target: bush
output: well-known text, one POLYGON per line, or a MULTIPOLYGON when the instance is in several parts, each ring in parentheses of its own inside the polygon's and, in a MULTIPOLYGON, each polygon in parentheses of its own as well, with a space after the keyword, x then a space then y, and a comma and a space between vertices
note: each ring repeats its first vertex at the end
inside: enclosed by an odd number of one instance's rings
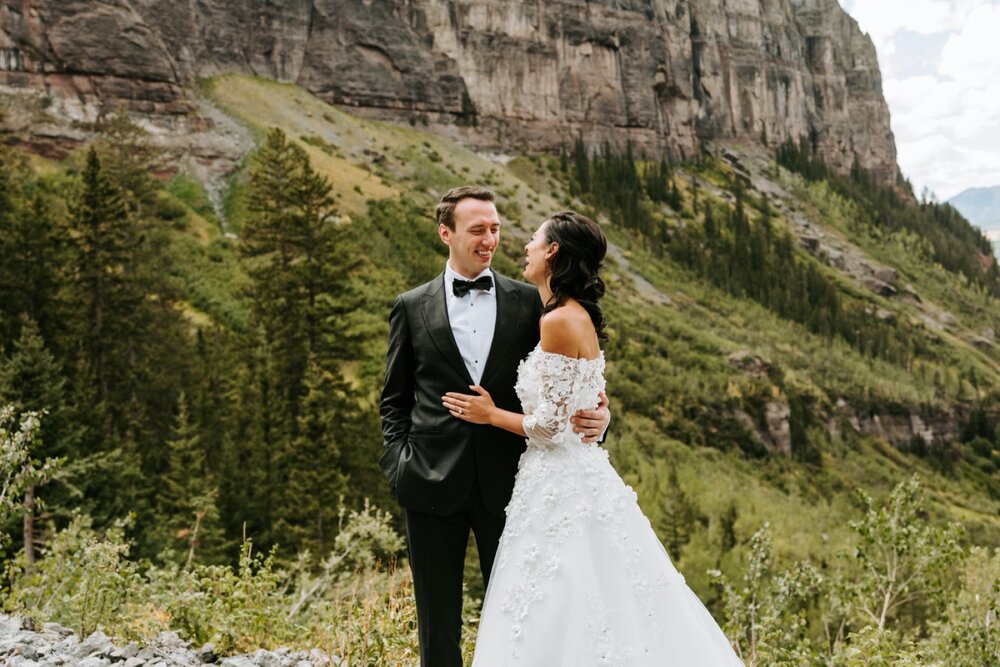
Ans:
POLYGON ((94 530, 88 517, 76 516, 67 527, 55 535, 40 561, 29 572, 23 562, 15 563, 13 570, 20 575, 13 578, 11 593, 6 605, 7 609, 26 615, 38 623, 53 620, 73 629, 82 637, 100 629, 105 630, 120 626, 128 618, 135 603, 145 597, 144 583, 138 564, 128 559, 129 545, 123 538, 128 521, 118 522, 103 535, 94 530))
MULTIPOLYGON (((186 571, 175 564, 163 566, 129 560, 129 544, 125 537, 126 522, 119 522, 106 532, 95 531, 88 517, 77 516, 67 528, 57 533, 39 563, 29 572, 21 560, 9 567, 12 584, 5 610, 27 616, 39 623, 54 621, 72 628, 83 636, 99 629, 119 640, 147 641, 163 631, 174 630, 193 643, 213 642, 219 654, 253 651, 258 648, 322 648, 354 664, 371 665, 410 663, 418 661, 415 607, 409 571, 390 560, 404 545, 401 537, 392 527, 392 516, 366 504, 361 510, 340 509, 341 525, 333 551, 320 563, 306 552, 290 563, 279 563, 272 552, 259 554, 249 540, 243 542, 236 567, 200 565, 186 571)), ((470 658, 475 636, 472 625, 464 638, 464 650, 470 658)), ((467 600, 467 616, 475 616, 475 602, 467 600)))

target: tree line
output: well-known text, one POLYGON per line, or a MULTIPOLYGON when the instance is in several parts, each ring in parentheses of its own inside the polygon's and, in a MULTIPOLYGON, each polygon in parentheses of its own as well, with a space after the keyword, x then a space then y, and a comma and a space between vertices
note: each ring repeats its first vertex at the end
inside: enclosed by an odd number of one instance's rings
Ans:
MULTIPOLYGON (((795 238, 775 221, 775 213, 765 194, 750 198, 738 176, 728 175, 726 187, 731 204, 721 204, 699 193, 699 183, 694 177, 683 195, 677 183, 680 177, 665 158, 653 162, 636 160, 629 142, 622 153, 605 144, 600 151, 590 151, 578 138, 570 159, 564 154, 560 165, 572 193, 608 216, 614 225, 638 233, 657 256, 671 259, 734 296, 751 299, 785 319, 803 324, 813 333, 828 338, 838 337, 866 356, 885 360, 908 368, 916 356, 932 353, 922 336, 904 323, 883 321, 876 317, 874 304, 847 297, 832 274, 796 251, 795 238), (701 224, 673 224, 664 213, 664 204, 675 215, 701 224)), ((802 149, 785 146, 778 150, 778 162, 789 169, 801 170, 811 178, 829 178, 834 184, 851 182, 857 185, 844 196, 858 196, 863 206, 871 204, 874 215, 892 228, 909 228, 930 239, 935 248, 951 248, 964 259, 944 263, 945 267, 1000 289, 995 267, 983 272, 975 261, 975 251, 983 252, 981 234, 969 234, 971 227, 951 207, 930 203, 906 205, 893 190, 878 187, 869 175, 856 167, 850 178, 836 176, 817 156, 803 157, 802 149)), ((953 255, 941 250, 942 258, 953 255)))
POLYGON ((174 240, 187 232, 188 213, 152 174, 159 158, 148 146, 143 132, 119 112, 100 122, 98 138, 55 173, 39 174, 19 152, 0 146, 0 333, 0 404, 13 404, 18 413, 43 412, 36 458, 63 460, 60 474, 24 491, 23 528, 7 548, 31 560, 74 515, 83 513, 100 526, 131 514, 136 556, 205 562, 223 561, 246 536, 265 549, 279 544, 282 553, 328 550, 337 532, 338 506, 359 507, 367 496, 389 504, 376 467, 379 433, 372 389, 377 366, 357 362, 383 334, 379 308, 366 308, 362 298, 383 302, 395 283, 373 292, 369 284, 372 267, 359 236, 338 221, 330 184, 313 170, 304 151, 278 130, 271 131, 247 167, 245 214, 239 240, 220 239, 222 258, 244 277, 239 292, 228 296, 245 304, 249 316, 241 327, 192 312, 180 273, 189 258, 174 240))

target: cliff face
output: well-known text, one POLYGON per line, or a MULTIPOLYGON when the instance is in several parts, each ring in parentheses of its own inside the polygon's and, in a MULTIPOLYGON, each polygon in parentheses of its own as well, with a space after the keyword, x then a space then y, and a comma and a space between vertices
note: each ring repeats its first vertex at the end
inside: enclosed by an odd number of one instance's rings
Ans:
POLYGON ((157 0, 0 0, 0 87, 44 88, 82 116, 105 104, 125 100, 137 111, 168 116, 187 113, 190 87, 198 77, 233 71, 297 83, 327 100, 381 118, 421 123, 484 149, 508 152, 556 148, 582 134, 588 142, 632 140, 640 149, 690 157, 705 140, 744 138, 773 142, 808 136, 831 164, 847 170, 855 160, 888 182, 896 177, 895 149, 873 45, 834 0, 516 0, 206 0, 164 3, 157 0))

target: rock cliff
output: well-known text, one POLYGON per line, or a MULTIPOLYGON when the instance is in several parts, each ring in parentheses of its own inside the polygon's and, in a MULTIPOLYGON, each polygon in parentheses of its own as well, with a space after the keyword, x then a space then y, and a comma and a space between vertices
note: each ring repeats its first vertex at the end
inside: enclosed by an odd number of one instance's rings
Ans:
POLYGON ((126 101, 135 111, 167 118, 184 116, 192 110, 190 90, 199 77, 232 71, 296 83, 329 101, 375 117, 423 124, 482 149, 505 152, 556 148, 582 135, 588 143, 632 141, 640 150, 690 157, 707 141, 737 139, 773 142, 808 136, 829 162, 846 171, 855 160, 888 183, 896 178, 896 156, 874 46, 835 0, 291 0, 205 0, 167 3, 154 0, 0 0, 0 88, 45 90, 66 114, 87 118, 109 104, 126 101))

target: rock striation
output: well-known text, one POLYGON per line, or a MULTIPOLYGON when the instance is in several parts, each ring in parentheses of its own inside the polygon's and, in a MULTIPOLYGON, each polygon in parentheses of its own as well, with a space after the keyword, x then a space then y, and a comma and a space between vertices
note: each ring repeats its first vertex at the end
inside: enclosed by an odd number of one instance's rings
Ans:
POLYGON ((190 90, 199 77, 234 71, 298 84, 329 102, 353 108, 354 112, 399 122, 419 122, 479 148, 494 151, 553 150, 582 136, 588 144, 632 142, 640 150, 689 157, 714 140, 747 139, 772 143, 806 136, 829 163, 845 171, 856 161, 888 183, 896 181, 896 156, 874 46, 835 0, 290 0, 280 3, 257 0, 207 0, 165 3, 154 0, 0 0, 0 88, 37 88, 69 101, 79 115, 125 100, 136 112, 169 116, 191 113, 190 90))

